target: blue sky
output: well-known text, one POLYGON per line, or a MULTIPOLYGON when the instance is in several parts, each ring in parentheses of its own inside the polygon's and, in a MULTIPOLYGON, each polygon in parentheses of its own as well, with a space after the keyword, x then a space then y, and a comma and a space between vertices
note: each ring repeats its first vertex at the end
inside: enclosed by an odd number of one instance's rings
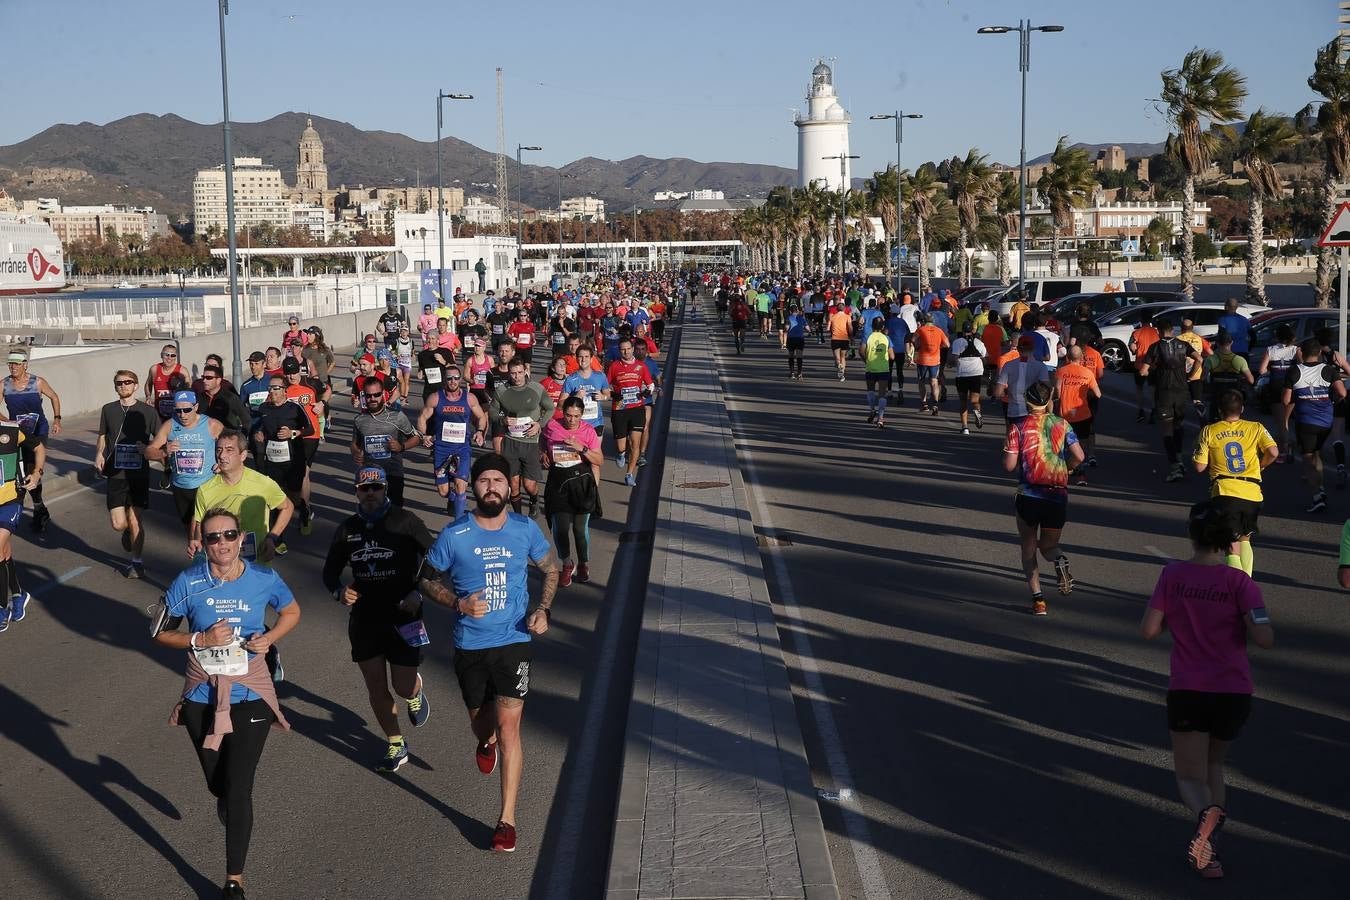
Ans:
MULTIPOLYGON (((854 121, 851 134, 855 175, 883 167, 894 156, 894 127, 865 117, 900 107, 926 116, 905 128, 905 165, 978 147, 997 161, 1017 162, 1019 106, 1016 35, 977 36, 981 24, 1015 24, 1018 15, 1067 27, 1062 34, 1034 34, 1029 89, 1028 156, 1049 151, 1060 133, 1085 142, 1161 140, 1166 125, 1146 99, 1159 93, 1159 73, 1196 44, 1218 50, 1249 79, 1249 105, 1290 113, 1312 97, 1305 84, 1316 47, 1336 34, 1336 3, 1331 0, 1131 0, 1023 0, 862 0, 810 4, 799 0, 744 0, 720 5, 591 0, 585 3, 456 3, 439 0, 233 0, 228 18, 232 118, 250 122, 295 109, 427 140, 434 138, 436 89, 473 93, 477 100, 447 105, 447 132, 490 150, 495 146, 495 66, 505 68, 506 142, 543 145, 530 161, 556 166, 587 155, 616 160, 636 155, 796 165, 796 137, 789 110, 800 106, 816 56, 837 57, 835 82, 854 121)), ((57 122, 106 122, 135 112, 175 113, 198 122, 219 122, 221 110, 215 0, 0 0, 0 33, 6 34, 6 64, 0 68, 0 145, 18 142, 57 122)))

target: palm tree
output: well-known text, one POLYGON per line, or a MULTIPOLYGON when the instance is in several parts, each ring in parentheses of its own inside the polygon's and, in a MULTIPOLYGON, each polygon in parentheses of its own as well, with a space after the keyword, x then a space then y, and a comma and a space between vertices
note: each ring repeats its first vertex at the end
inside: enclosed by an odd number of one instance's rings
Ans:
MULTIPOLYGON (((1297 114, 1296 123, 1301 127, 1312 126, 1321 142, 1324 154, 1325 166, 1322 188, 1323 222, 1330 222, 1335 212, 1339 185, 1350 179, 1350 63, 1341 59, 1339 39, 1334 39, 1318 50, 1313 73, 1306 82, 1311 89, 1325 98, 1318 106, 1314 116, 1311 103, 1297 114)), ((1315 281, 1316 304, 1320 307, 1330 306, 1334 265, 1333 248, 1319 248, 1315 281)))
POLYGON ((913 221, 918 253, 918 290, 921 295, 929 292, 931 283, 928 266, 928 224, 936 212, 936 199, 939 189, 934 168, 927 164, 918 168, 907 180, 905 192, 909 209, 910 217, 913 221))
POLYGON ((846 219, 853 219, 855 223, 854 229, 859 243, 857 259, 859 276, 865 273, 866 265, 867 247, 870 242, 872 230, 870 220, 873 211, 872 198, 866 190, 848 190, 845 200, 846 219))
POLYGON ((1002 172, 991 192, 992 200, 993 238, 991 242, 996 248, 998 276, 1000 284, 1006 285, 1010 283, 1011 271, 1008 244, 1011 236, 1016 233, 1019 226, 1020 194, 1020 184, 1017 176, 1011 172, 1002 172))
POLYGON ((1143 235, 1145 247, 1150 257, 1156 253, 1159 257, 1171 246, 1174 235, 1174 228, 1172 224, 1161 217, 1155 217, 1144 230, 1143 235))
POLYGON ((970 268, 967 250, 969 239, 978 227, 981 210, 986 204, 993 182, 993 171, 987 161, 987 156, 972 147, 964 158, 952 157, 948 185, 958 216, 959 226, 957 247, 961 261, 958 278, 960 287, 968 287, 970 280, 970 268))
POLYGON ((887 279, 891 278, 892 266, 889 249, 892 237, 897 233, 897 204, 898 174, 894 165, 888 165, 885 171, 875 173, 866 183, 865 188, 868 193, 871 208, 881 220, 887 250, 884 256, 884 269, 887 279))
POLYGON ((1299 136, 1289 121, 1282 116, 1271 116, 1258 108, 1248 119, 1237 145, 1238 158, 1246 172, 1250 185, 1248 243, 1246 265, 1246 300, 1251 303, 1265 304, 1264 265, 1264 201, 1268 198, 1281 196, 1282 182, 1273 165, 1273 160, 1279 151, 1297 142, 1299 136))
POLYGON ((821 272, 825 271, 829 223, 838 198, 834 193, 826 190, 817 183, 813 183, 800 190, 800 199, 807 224, 807 230, 816 243, 816 258, 814 262, 815 270, 821 272))
POLYGON ((1061 230, 1073 226, 1073 209, 1085 206, 1087 195, 1095 185, 1093 170, 1086 149, 1067 146, 1067 136, 1060 136, 1050 161, 1051 165, 1043 173, 1037 183, 1037 190, 1050 211, 1053 228, 1051 237, 1052 247, 1050 274, 1054 276, 1059 274, 1059 251, 1061 230))
POLYGON ((1187 53, 1180 68, 1162 71, 1161 100, 1168 105, 1167 115, 1175 130, 1168 138, 1166 152, 1178 160, 1183 170, 1181 289, 1188 301, 1194 297, 1194 193, 1196 176, 1207 171, 1221 143, 1221 134, 1205 127, 1207 120, 1218 127, 1219 133, 1232 133, 1228 124, 1239 118, 1242 104, 1247 95, 1246 78, 1235 69, 1225 64, 1221 52, 1195 48, 1187 53))

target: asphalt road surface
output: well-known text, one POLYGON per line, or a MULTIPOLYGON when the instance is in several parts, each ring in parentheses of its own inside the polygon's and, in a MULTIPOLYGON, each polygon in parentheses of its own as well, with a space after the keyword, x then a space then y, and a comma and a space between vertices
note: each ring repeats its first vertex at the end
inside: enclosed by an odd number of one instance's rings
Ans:
MULTIPOLYGON (((606 630, 621 627, 623 599, 606 601, 608 575, 632 496, 611 461, 603 469, 605 517, 592 524, 593 582, 560 590, 549 633, 535 642, 532 688, 524 719, 525 772, 518 813, 519 847, 511 856, 488 851, 499 803, 499 776, 482 777, 472 760, 474 743, 452 671, 449 612, 428 603, 429 646, 422 671, 433 714, 421 730, 404 726, 413 759, 392 777, 372 770, 385 745, 372 716, 346 637, 346 611, 334 603, 319 581, 322 563, 335 523, 353 511, 350 411, 343 396, 337 404, 339 423, 316 460, 314 504, 317 516, 312 536, 289 531, 290 552, 276 564, 302 605, 302 623, 280 644, 287 677, 278 694, 294 731, 270 735, 256 782, 254 834, 246 874, 250 897, 320 898, 596 896, 602 891, 630 679, 620 658, 599 669, 606 630), (578 771, 574 756, 592 703, 612 704, 591 740, 594 766, 578 771), (614 676, 597 684, 598 670, 614 676)), ((147 609, 188 560, 168 492, 152 492, 144 581, 125 581, 116 571, 125 559, 107 522, 104 491, 67 484, 47 497, 54 518, 45 536, 32 536, 25 521, 14 543, 23 583, 36 596, 25 619, 0 637, 0 896, 17 900, 135 897, 218 897, 224 878, 224 837, 189 741, 166 721, 182 686, 182 659, 149 642, 147 609)), ((446 522, 445 505, 433 492, 427 451, 408 453, 408 503, 435 532, 446 522)), ((640 477, 660 477, 659 464, 640 477)))
POLYGON ((1073 488, 1064 543, 1078 586, 1062 599, 1047 578, 1048 618, 1033 618, 1020 566, 1012 508, 1016 479, 1001 470, 1001 427, 996 421, 961 437, 953 397, 939 417, 917 414, 912 373, 903 410, 888 409, 886 429, 868 427, 860 364, 855 361, 847 383, 836 382, 828 348, 808 339, 805 382, 789 382, 778 341, 751 336, 741 357, 722 331, 717 348, 803 728, 829 836, 842 897, 1170 898, 1191 896, 1346 898, 1350 879, 1350 601, 1336 585, 1339 527, 1350 512, 1350 492, 1332 490, 1330 511, 1309 518, 1296 465, 1269 469, 1255 568, 1275 625, 1276 648, 1252 651, 1257 696, 1250 721, 1229 756, 1229 822, 1220 841, 1227 879, 1206 885, 1183 864, 1193 822, 1176 797, 1164 710, 1169 642, 1140 639, 1137 623, 1165 558, 1189 556, 1184 524, 1187 507, 1206 494, 1207 482, 1193 474, 1177 486, 1162 483, 1166 466, 1155 429, 1134 424, 1133 383, 1111 374, 1098 423, 1103 433, 1089 487, 1073 488))

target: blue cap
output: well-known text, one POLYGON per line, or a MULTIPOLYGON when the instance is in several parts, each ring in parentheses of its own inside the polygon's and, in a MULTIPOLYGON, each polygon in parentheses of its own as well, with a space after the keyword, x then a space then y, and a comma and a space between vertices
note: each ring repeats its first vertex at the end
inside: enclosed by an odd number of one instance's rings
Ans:
POLYGON ((195 405, 199 402, 197 396, 194 391, 186 390, 182 390, 175 393, 173 398, 175 404, 182 403, 195 405))
POLYGON ((369 466, 361 469, 356 473, 355 482, 356 486, 375 484, 383 485, 387 484, 386 473, 382 468, 375 466, 369 466))

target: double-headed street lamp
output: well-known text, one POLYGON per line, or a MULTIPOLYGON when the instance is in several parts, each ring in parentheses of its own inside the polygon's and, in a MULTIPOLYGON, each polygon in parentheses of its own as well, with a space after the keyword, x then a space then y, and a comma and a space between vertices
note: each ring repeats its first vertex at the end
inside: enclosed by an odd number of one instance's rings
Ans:
MULTIPOLYGON (((847 160, 861 158, 857 155, 851 155, 841 152, 840 154, 821 157, 825 160, 834 159, 839 159, 841 174, 840 198, 839 237, 837 251, 837 266, 839 277, 842 278, 844 274, 844 263, 843 259, 845 231, 845 203, 847 191, 849 187, 847 175, 847 160)), ((862 237, 860 228, 860 243, 862 237)), ((777 265, 777 259, 773 263, 777 265)))
POLYGON ((903 141, 903 120, 908 119, 923 119, 923 114, 908 114, 898 110, 891 114, 876 114, 869 116, 869 120, 887 120, 894 119, 896 124, 896 163, 897 185, 897 214, 895 251, 897 271, 897 292, 901 290, 902 270, 900 256, 900 249, 903 245, 903 181, 901 177, 901 149, 903 141))
POLYGON ((1021 127, 1019 239, 1019 283, 1025 292, 1026 270, 1026 187, 1027 183, 1026 162, 1026 84, 1029 67, 1031 31, 1062 32, 1065 28, 1060 25, 1049 25, 1033 26, 1028 20, 1019 20, 1019 26, 985 26, 978 29, 977 34, 1003 34, 1015 31, 1019 34, 1019 68, 1021 75, 1021 127))
POLYGON ((444 242, 445 238, 443 192, 441 169, 441 153, 443 118, 443 101, 447 99, 456 100, 472 100, 474 95, 468 94, 448 93, 438 90, 436 105, 437 109, 436 177, 437 185, 438 241, 439 249, 438 272, 439 298, 444 302, 445 294, 444 274, 445 262, 444 242))
POLYGON ((541 151, 543 147, 517 144, 517 227, 518 236, 517 257, 517 291, 523 293, 523 198, 521 182, 523 178, 522 151, 541 151))
POLYGON ((235 384, 242 384, 242 372, 239 301, 237 269, 238 264, 233 181, 233 164, 228 96, 228 83, 225 26, 225 16, 229 13, 228 0, 219 0, 219 26, 223 114, 223 139, 228 251, 228 262, 231 305, 232 350, 233 356, 232 373, 235 384))

